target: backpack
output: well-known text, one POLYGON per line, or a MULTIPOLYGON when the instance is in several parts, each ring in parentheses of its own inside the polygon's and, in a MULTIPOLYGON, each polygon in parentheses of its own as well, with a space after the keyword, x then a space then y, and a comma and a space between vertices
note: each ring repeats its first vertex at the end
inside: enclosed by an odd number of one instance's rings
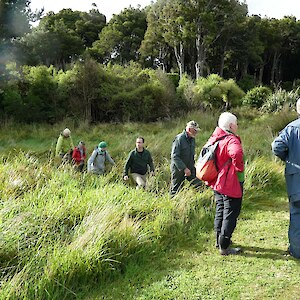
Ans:
POLYGON ((201 180, 209 182, 211 182, 216 179, 219 171, 217 167, 215 154, 216 156, 216 150, 220 140, 226 137, 228 135, 225 135, 217 140, 214 144, 206 144, 202 149, 198 158, 196 165, 196 177, 201 180))

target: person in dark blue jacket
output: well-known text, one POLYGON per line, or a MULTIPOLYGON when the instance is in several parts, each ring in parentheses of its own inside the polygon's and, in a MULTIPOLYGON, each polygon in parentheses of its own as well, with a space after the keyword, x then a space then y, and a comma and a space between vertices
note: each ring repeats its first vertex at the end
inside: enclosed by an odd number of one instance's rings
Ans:
POLYGON ((197 188, 201 185, 201 181, 196 177, 195 160, 195 138, 197 134, 200 129, 198 124, 194 121, 188 122, 184 131, 176 136, 172 144, 171 157, 171 163, 170 167, 171 171, 171 180, 170 195, 173 196, 180 190, 186 178, 189 181, 197 188))
MULTIPOLYGON (((300 259, 300 117, 298 119, 290 123, 280 132, 278 137, 275 138, 272 144, 272 152, 286 163, 285 172, 285 176, 288 196, 289 200, 290 216, 289 233, 288 231, 289 241, 289 253, 296 258, 300 259)), ((298 99, 296 106, 298 115, 300 115, 300 99, 298 99)))

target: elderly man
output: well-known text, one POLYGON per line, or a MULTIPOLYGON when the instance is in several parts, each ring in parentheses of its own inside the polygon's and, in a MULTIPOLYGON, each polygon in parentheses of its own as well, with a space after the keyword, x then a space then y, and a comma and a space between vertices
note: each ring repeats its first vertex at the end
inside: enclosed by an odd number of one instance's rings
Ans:
POLYGON ((201 181, 196 177, 195 162, 194 155, 195 157, 195 138, 199 130, 200 130, 198 125, 195 121, 191 121, 186 124, 186 127, 184 131, 176 136, 174 140, 172 145, 171 156, 171 180, 170 195, 173 196, 180 190, 185 180, 186 179, 194 185, 197 189, 201 185, 201 181))
POLYGON ((56 146, 56 157, 59 157, 65 160, 71 160, 71 152, 74 148, 73 139, 72 141, 71 133, 70 129, 66 128, 60 133, 56 146))
MULTIPOLYGON (((280 132, 278 137, 275 138, 272 144, 272 152, 286 163, 285 170, 285 177, 289 201, 290 217, 290 221, 288 234, 289 238, 289 253, 296 258, 300 259, 300 120, 299 118, 290 123, 280 132)), ((296 106, 298 115, 300 115, 300 99, 298 99, 296 106)))

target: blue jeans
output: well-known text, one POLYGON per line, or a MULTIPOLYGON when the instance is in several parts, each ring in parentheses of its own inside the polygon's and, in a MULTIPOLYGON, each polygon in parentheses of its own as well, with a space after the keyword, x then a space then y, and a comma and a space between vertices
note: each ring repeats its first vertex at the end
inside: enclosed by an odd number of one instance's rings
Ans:
POLYGON ((289 247, 290 252, 293 257, 300 259, 300 200, 298 201, 291 201, 289 202, 290 212, 290 218, 289 231, 288 233, 290 246, 289 247))

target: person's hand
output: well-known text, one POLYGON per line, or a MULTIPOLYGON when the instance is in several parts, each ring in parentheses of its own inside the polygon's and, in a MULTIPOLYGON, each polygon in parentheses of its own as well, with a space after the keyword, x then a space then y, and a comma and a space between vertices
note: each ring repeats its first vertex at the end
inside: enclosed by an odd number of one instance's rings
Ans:
POLYGON ((123 178, 126 182, 129 178, 126 174, 123 178))
POLYGON ((191 172, 190 169, 186 168, 185 167, 184 172, 185 176, 187 177, 191 176, 191 172))

